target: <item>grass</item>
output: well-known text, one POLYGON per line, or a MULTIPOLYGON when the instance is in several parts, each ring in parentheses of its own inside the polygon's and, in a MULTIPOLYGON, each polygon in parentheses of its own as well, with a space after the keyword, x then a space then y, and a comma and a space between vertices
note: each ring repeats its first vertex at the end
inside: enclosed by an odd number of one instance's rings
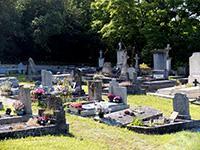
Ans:
MULTIPOLYGON (((84 118, 72 115, 67 114, 67 120, 70 124, 70 136, 53 136, 31 137, 20 139, 12 139, 0 141, 0 150, 36 150, 53 150, 57 149, 70 150, 77 150, 75 149, 84 150, 97 150, 101 149, 118 150, 144 149, 148 150, 149 149, 173 149, 190 150, 195 149, 200 149, 200 143, 198 142, 200 139, 200 132, 184 131, 172 134, 158 135, 151 135, 139 134, 128 130, 124 128, 121 128, 110 126, 93 121, 91 118, 84 118)), ((150 96, 132 96, 128 96, 128 101, 130 105, 142 105, 151 106, 162 111, 168 117, 172 111, 172 101, 167 99, 150 96)), ((191 114, 193 119, 200 119, 200 106, 190 105, 191 114)), ((36 111, 36 106, 34 106, 34 110, 36 111)))

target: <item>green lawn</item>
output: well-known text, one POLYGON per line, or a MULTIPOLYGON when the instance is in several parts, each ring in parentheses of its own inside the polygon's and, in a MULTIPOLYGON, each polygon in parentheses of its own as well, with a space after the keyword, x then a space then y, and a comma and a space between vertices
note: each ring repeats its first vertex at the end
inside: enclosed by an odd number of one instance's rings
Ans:
MULTIPOLYGON (((168 149, 172 150, 177 149, 186 149, 190 150, 195 149, 200 149, 200 131, 199 133, 188 131, 184 131, 172 134, 160 135, 149 135, 139 134, 128 130, 124 128, 121 128, 109 126, 96 122, 91 119, 87 118, 83 118, 76 116, 71 115, 67 114, 67 119, 70 124, 70 136, 52 136, 34 137, 30 137, 22 139, 15 139, 0 141, 0 150, 8 149, 12 150, 16 149, 23 150, 35 150, 39 149, 44 150, 61 150, 59 149, 68 150, 83 150, 81 149, 88 150, 108 149, 115 150, 146 149, 144 150, 152 149, 168 149)), ((152 106, 164 112, 168 117, 172 111, 172 101, 170 100, 155 97, 151 96, 129 96, 128 99, 130 105, 141 105, 152 106)), ((200 106, 190 105, 191 114, 193 119, 200 119, 200 106)))

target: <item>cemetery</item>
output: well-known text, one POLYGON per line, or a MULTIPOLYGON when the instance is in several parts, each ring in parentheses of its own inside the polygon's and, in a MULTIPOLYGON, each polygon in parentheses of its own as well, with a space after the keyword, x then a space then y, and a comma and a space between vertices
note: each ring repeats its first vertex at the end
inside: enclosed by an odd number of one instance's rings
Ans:
POLYGON ((199 39, 200 31, 200 1, 171 1, 163 0, 157 1, 141 0, 137 1, 101 0, 89 0, 85 1, 75 0, 48 0, 44 1, 36 0, 5 0, 0 2, 0 109, 0 150, 8 150, 12 149, 21 150, 69 150, 112 150, 153 149, 157 150, 188 149, 199 149, 200 131, 200 43, 199 39))

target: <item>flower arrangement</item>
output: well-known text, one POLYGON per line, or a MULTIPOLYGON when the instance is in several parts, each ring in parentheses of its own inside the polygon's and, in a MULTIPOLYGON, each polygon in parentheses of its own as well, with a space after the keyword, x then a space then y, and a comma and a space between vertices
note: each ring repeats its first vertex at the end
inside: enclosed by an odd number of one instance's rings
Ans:
POLYGON ((34 90, 34 94, 41 95, 45 94, 45 90, 41 88, 38 88, 34 90))
POLYGON ((45 94, 45 90, 42 88, 38 88, 36 89, 31 91, 31 95, 32 95, 34 100, 38 100, 36 99, 41 100, 43 95, 45 94))
POLYGON ((70 107, 76 108, 81 110, 82 108, 82 103, 73 103, 69 105, 72 106, 70 107))
POLYGON ((3 95, 7 96, 11 94, 11 89, 12 83, 10 81, 7 81, 3 82, 0 86, 1 95, 3 95))
POLYGON ((110 93, 106 96, 108 96, 109 102, 121 103, 122 101, 122 97, 120 96, 118 96, 110 93))
POLYGON ((18 115, 24 115, 25 113, 25 107, 23 103, 19 101, 15 101, 13 104, 13 108, 14 106, 15 111, 17 114, 18 115))

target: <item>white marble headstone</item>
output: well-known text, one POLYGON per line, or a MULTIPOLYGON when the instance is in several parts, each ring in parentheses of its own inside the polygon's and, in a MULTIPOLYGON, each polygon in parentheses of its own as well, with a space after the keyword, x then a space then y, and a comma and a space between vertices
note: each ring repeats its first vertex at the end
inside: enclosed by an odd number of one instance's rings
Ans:
POLYGON ((190 74, 188 80, 189 83, 193 83, 193 82, 196 78, 199 83, 200 81, 200 52, 196 52, 192 54, 192 55, 189 59, 189 72, 190 74))

